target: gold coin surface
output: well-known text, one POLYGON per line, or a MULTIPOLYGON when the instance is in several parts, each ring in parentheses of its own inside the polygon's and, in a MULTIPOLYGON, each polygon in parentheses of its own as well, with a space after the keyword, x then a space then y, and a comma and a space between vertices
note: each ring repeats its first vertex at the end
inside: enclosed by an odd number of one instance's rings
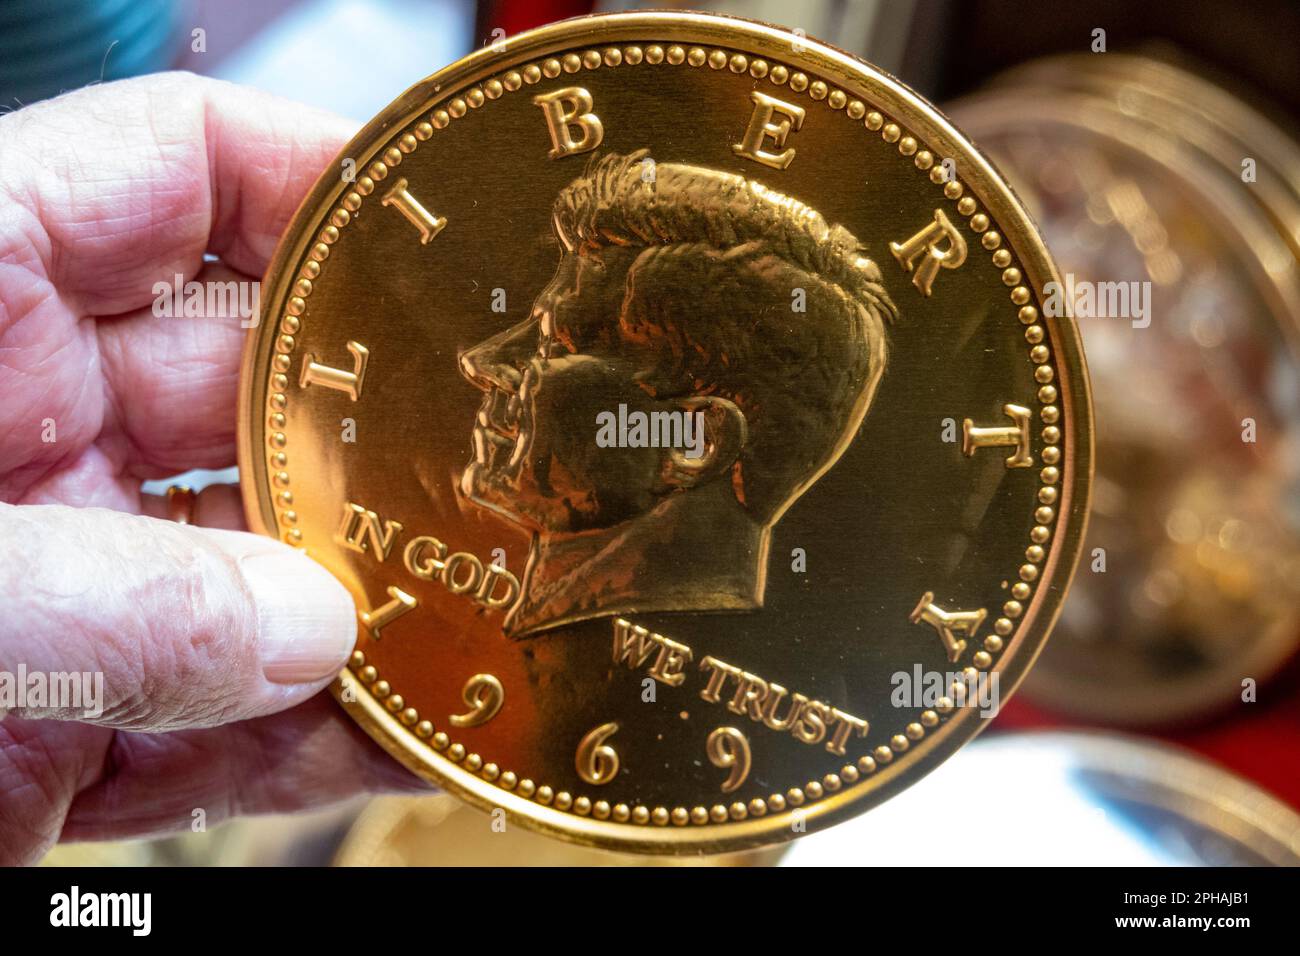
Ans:
POLYGON ((778 28, 703 14, 643 13, 569 20, 479 51, 411 88, 357 135, 307 197, 268 268, 262 324, 249 335, 241 400, 241 476, 250 525, 303 549, 347 584, 358 602, 358 647, 334 690, 352 717, 407 767, 484 809, 564 838, 619 851, 717 853, 783 841, 862 811, 908 786, 976 734, 1024 676, 1054 622, 1079 553, 1093 459, 1088 377, 1073 321, 1044 311, 1044 287, 1057 273, 1033 225, 997 172, 931 105, 858 59, 778 28))

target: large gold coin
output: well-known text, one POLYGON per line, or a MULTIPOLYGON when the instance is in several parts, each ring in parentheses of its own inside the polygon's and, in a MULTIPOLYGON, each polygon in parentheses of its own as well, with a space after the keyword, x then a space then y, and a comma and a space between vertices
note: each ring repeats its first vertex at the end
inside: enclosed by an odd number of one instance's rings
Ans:
POLYGON ((1087 376, 1074 324, 1040 311, 1054 268, 1031 222, 997 173, 930 104, 859 60, 781 29, 701 14, 645 13, 570 20, 477 52, 415 86, 364 128, 308 196, 272 262, 244 370, 241 471, 250 523, 304 549, 350 586, 359 606, 358 648, 335 690, 351 714, 407 767, 476 804, 559 836, 623 851, 710 852, 775 843, 857 813, 906 787, 971 738, 1023 677, 1051 628, 1079 552, 1093 458, 1087 376))

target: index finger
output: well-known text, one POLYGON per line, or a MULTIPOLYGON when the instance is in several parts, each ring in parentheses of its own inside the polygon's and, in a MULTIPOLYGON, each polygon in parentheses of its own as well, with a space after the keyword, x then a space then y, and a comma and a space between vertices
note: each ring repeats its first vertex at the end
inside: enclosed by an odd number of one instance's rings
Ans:
POLYGON ((0 393, 12 424, 58 420, 69 439, 57 445, 32 443, 29 429, 0 429, 0 462, 36 475, 54 475, 90 441, 98 442, 120 469, 144 477, 233 464, 235 396, 243 329, 237 315, 156 319, 152 307, 159 283, 170 289, 178 274, 189 280, 200 273, 206 252, 221 256, 221 270, 260 275, 299 202, 351 132, 353 124, 330 114, 224 82, 173 72, 83 89, 0 118, 0 354, 0 393))
POLYGON ((26 237, 52 285, 81 315, 116 315, 151 303, 154 283, 197 272, 205 253, 213 253, 239 272, 259 276, 298 203, 355 128, 349 120, 254 90, 186 73, 162 73, 80 90, 0 118, 0 166, 5 190, 29 221, 26 237))

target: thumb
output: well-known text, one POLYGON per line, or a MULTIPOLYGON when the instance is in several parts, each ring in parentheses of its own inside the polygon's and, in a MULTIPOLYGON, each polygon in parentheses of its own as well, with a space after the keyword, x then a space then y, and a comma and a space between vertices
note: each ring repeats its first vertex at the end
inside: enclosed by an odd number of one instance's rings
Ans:
POLYGON ((323 567, 282 543, 249 533, 200 528, 97 508, 0 504, 0 707, 21 716, 84 720, 122 729, 153 731, 203 727, 259 716, 291 707, 321 690, 344 665, 356 637, 355 607, 348 593, 323 567))

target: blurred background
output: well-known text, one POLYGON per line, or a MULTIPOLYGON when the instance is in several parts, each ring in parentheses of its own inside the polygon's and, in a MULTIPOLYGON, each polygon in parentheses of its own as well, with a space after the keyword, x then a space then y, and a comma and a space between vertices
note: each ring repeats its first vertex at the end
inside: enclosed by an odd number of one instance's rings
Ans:
MULTIPOLYGON (((1036 218, 1061 270, 1083 283, 1139 283, 1149 308, 1145 315, 1079 317, 1097 410, 1098 468, 1089 538, 1062 620, 1025 686, 982 737, 897 800, 785 850, 688 862, 737 865, 959 862, 1063 864, 1300 864, 1300 163, 1300 3, 1256 0, 1248 4, 1114 0, 729 0, 682 5, 660 0, 645 7, 706 9, 774 22, 851 51, 895 75, 936 103, 995 161, 1036 218), (958 848, 923 837, 936 815, 1010 808, 1017 821, 958 848)), ((183 69, 255 86, 365 122, 411 84, 478 47, 557 18, 643 6, 628 0, 6 0, 0 7, 0 113, 89 84, 160 70, 183 69)), ((494 832, 487 817, 444 796, 367 801, 289 819, 248 820, 160 841, 59 847, 46 864, 275 865, 597 864, 654 862, 570 847, 520 830, 494 832)), ((186 475, 189 484, 238 480, 228 472, 186 475)))

